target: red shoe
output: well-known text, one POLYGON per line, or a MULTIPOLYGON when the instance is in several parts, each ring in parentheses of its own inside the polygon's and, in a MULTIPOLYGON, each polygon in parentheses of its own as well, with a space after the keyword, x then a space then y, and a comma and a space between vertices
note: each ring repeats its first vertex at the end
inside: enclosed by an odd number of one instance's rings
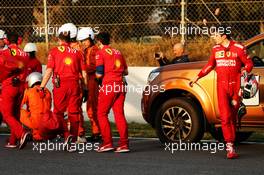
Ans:
POLYGON ((17 145, 15 144, 10 144, 9 142, 3 147, 8 148, 17 148, 17 145))
POLYGON ((235 151, 233 143, 230 143, 230 142, 226 144, 227 156, 228 159, 235 159, 239 157, 237 153, 235 151))
POLYGON ((227 152, 227 158, 230 159, 235 159, 239 157, 239 155, 235 152, 227 152))
POLYGON ((101 144, 103 145, 99 146, 98 150, 95 150, 99 153, 104 152, 108 152, 114 150, 114 148, 112 144, 106 144, 108 145, 101 144))
POLYGON ((116 148, 115 152, 118 153, 125 153, 130 152, 129 147, 126 145, 122 146, 120 146, 116 148))

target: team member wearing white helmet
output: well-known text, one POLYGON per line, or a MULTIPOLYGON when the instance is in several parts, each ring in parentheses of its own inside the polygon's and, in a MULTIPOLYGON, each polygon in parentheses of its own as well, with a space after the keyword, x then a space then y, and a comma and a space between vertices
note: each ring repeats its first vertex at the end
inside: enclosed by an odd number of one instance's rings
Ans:
POLYGON ((89 92, 87 96, 87 114, 90 120, 91 124, 91 130, 92 136, 87 139, 89 141, 97 141, 101 139, 100 134, 99 126, 97 118, 97 112, 98 92, 99 88, 98 83, 96 80, 95 72, 96 70, 96 62, 95 57, 98 50, 98 48, 94 43, 94 34, 93 30, 89 27, 85 27, 80 29, 77 35, 77 40, 81 43, 81 47, 82 47, 85 59, 87 68, 86 71, 87 71, 88 85, 87 90, 88 88, 89 92))
POLYGON ((70 37, 71 31, 67 26, 63 25, 59 30, 60 32, 58 37, 59 39, 59 46, 52 49, 49 53, 47 67, 41 86, 40 85, 41 89, 45 87, 48 81, 53 73, 53 81, 54 87, 53 91, 54 103, 54 113, 58 118, 63 125, 64 134, 65 142, 68 143, 73 139, 73 141, 76 141, 78 134, 78 130, 80 118, 80 106, 81 102, 80 93, 80 89, 81 89, 79 81, 80 79, 80 74, 84 81, 85 87, 87 86, 86 82, 86 67, 83 55, 78 51, 70 47, 70 37), (67 125, 64 121, 64 112, 68 112, 68 118, 70 122, 70 132, 68 129, 67 125))
MULTIPOLYGON (((81 50, 81 49, 77 41, 76 40, 78 30, 76 26, 72 23, 65 23, 67 24, 63 24, 62 27, 63 28, 65 28, 69 30, 70 34, 70 46, 75 49, 77 50, 81 50)), ((60 30, 59 31, 60 33, 60 30)))
POLYGON ((35 43, 27 43, 24 48, 24 52, 27 52, 29 55, 29 59, 30 57, 28 64, 28 74, 32 73, 33 72, 37 72, 42 73, 42 66, 40 62, 36 57, 37 47, 35 43))
MULTIPOLYGON (((67 24, 63 24, 61 28, 65 28, 69 30, 70 34, 70 47, 79 51, 83 54, 82 51, 80 44, 76 41, 77 34, 78 30, 76 26, 72 23, 65 23, 67 24)), ((83 114, 81 106, 82 106, 82 102, 80 100, 80 123, 78 131, 78 136, 77 141, 78 143, 82 143, 87 142, 85 136, 85 129, 83 125, 84 121, 83 123, 84 119, 83 114)), ((87 91, 86 89, 82 91, 80 95, 82 99, 84 97, 82 96, 87 96, 87 91)), ((87 98, 83 100, 86 101, 87 98)), ((59 31, 60 33, 60 30, 59 31)), ((80 76, 81 78, 81 75, 80 76)))

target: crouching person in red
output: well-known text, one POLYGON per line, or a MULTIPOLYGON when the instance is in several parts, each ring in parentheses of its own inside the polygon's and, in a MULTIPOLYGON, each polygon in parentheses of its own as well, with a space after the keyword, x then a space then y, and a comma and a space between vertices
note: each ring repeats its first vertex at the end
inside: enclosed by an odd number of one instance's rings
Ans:
POLYGON ((110 42, 110 34, 103 32, 97 35, 96 39, 99 49, 96 56, 96 77, 102 79, 102 85, 99 90, 98 107, 97 115, 103 142, 100 146, 97 152, 105 152, 114 150, 110 125, 108 118, 108 115, 111 108, 113 109, 114 115, 115 120, 120 137, 119 144, 115 151, 116 152, 129 152, 128 133, 128 129, 126 120, 124 114, 125 88, 125 84, 123 81, 123 76, 128 75, 128 72, 126 62, 119 50, 114 49, 109 46, 110 42))
POLYGON ((39 87, 41 83, 42 79, 42 75, 38 72, 32 72, 27 78, 28 87, 25 91, 21 106, 20 113, 20 119, 21 123, 31 129, 32 131, 33 140, 37 141, 41 141, 55 138, 60 130, 59 122, 57 118, 54 116, 50 110, 51 108, 51 94, 46 87, 42 92, 39 87))
POLYGON ((87 87, 86 74, 86 68, 83 55, 78 51, 70 47, 70 28, 61 26, 59 29, 59 35, 58 37, 60 46, 53 48, 50 52, 48 58, 47 68, 40 87, 42 90, 45 86, 53 73, 53 83, 54 87, 53 89, 54 105, 54 109, 53 113, 59 120, 62 125, 63 123, 63 133, 66 144, 71 142, 71 141, 75 142, 77 138, 78 134, 79 123, 80 115, 80 106, 79 108, 81 98, 80 96, 81 88, 79 82, 80 74, 84 75, 83 76, 85 87, 87 87), (70 122, 70 132, 68 129, 67 124, 64 120, 64 112, 68 111, 68 118, 70 122))

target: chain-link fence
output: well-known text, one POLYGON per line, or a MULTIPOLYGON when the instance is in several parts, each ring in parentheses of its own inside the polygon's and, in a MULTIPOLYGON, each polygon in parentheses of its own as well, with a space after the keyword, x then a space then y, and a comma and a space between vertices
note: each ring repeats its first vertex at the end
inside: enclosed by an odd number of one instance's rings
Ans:
POLYGON ((230 26, 232 29, 232 34, 235 39, 243 41, 252 37, 264 31, 264 1, 257 0, 251 1, 253 0, 243 0, 239 1, 231 0, 218 0, 214 1, 208 0, 188 0, 186 20, 190 20, 189 24, 195 23, 201 26, 210 25, 208 26, 216 25, 220 23, 226 26, 230 26))
MULTIPOLYGON (((24 42, 38 42, 39 56, 43 63, 45 63, 48 48, 52 47, 55 43, 54 39, 59 26, 64 23, 71 22, 75 24, 79 27, 86 26, 92 27, 97 34, 100 31, 107 31, 111 33, 113 40, 117 47, 124 50, 124 54, 128 57, 130 65, 141 65, 147 62, 151 65, 155 64, 152 57, 155 50, 168 50, 173 42, 180 40, 180 24, 186 27, 197 27, 201 28, 211 26, 220 23, 228 25, 232 27, 232 33, 235 39, 243 41, 264 31, 264 1, 256 0, 243 0, 239 1, 231 0, 218 0, 214 1, 208 0, 135 0, 131 1, 115 0, 48 0, 29 0, 25 1, 15 0, 10 1, 0 0, 0 28, 9 31, 16 31, 24 36, 24 42), (142 63, 135 61, 135 59, 142 59, 142 63), (147 50, 151 50, 149 54, 147 50)), ((188 44, 189 52, 197 52, 197 54, 192 53, 193 56, 200 57, 201 55, 198 49, 192 48, 193 44, 201 41, 204 42, 201 38, 208 39, 206 34, 196 34, 185 32, 185 38, 188 44)), ((169 50, 168 54, 173 53, 169 50)))

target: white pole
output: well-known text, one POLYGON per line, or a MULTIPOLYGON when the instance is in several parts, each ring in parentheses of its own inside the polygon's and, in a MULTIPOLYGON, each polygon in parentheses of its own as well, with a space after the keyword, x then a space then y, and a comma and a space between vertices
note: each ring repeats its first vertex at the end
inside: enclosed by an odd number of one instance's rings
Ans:
POLYGON ((48 27, 47 12, 47 0, 43 0, 44 6, 44 18, 45 32, 45 39, 46 51, 47 54, 49 46, 48 40, 49 42, 48 37, 48 27))
POLYGON ((186 4, 185 0, 181 0, 181 20, 180 24, 181 38, 181 42, 184 46, 185 42, 185 41, 187 33, 187 27, 185 31, 184 29, 185 27, 185 18, 186 10, 185 8, 186 4), (184 30, 186 33, 185 35, 184 30))

